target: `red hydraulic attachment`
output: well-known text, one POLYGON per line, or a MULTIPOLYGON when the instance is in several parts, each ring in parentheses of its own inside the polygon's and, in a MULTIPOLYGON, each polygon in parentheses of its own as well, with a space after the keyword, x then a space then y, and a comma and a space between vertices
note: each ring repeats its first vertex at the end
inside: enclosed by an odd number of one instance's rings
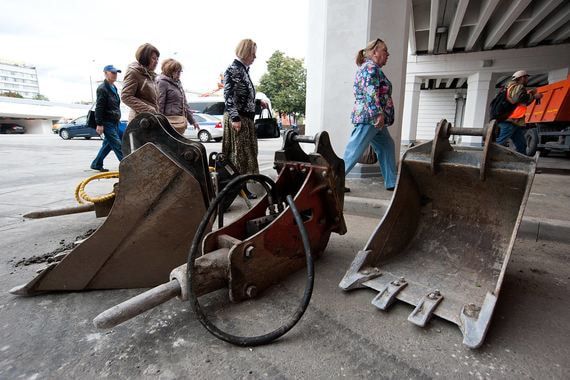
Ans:
MULTIPOLYGON (((230 301, 237 302, 253 298, 262 291, 303 267, 312 260, 311 251, 314 256, 322 254, 326 248, 331 232, 346 234, 346 227, 343 215, 344 191, 344 162, 333 152, 327 132, 321 132, 314 137, 300 136, 293 131, 288 131, 284 138, 283 148, 275 153, 275 168, 279 174, 268 194, 243 216, 230 224, 206 235, 204 239, 200 239, 200 226, 194 241, 189 260, 190 271, 187 264, 174 269, 170 276, 170 281, 122 303, 100 314, 94 321, 95 326, 102 328, 113 327, 175 297, 184 301, 189 299, 194 309, 198 297, 222 288, 228 288, 230 301), (306 154, 298 143, 315 143, 314 153, 306 154), (203 253, 194 260, 192 252, 195 248, 203 253), (283 208, 285 198, 289 199, 283 208)), ((245 339, 235 340, 227 339, 211 330, 197 312, 199 319, 215 336, 235 344, 246 345, 262 344, 283 335, 286 331, 268 340, 249 341, 245 339)), ((211 223, 210 217, 215 214, 214 207, 223 200, 224 189, 211 204, 201 225, 211 223)), ((266 184, 274 182, 266 177, 266 184)), ((265 176, 251 175, 256 178, 265 176)))

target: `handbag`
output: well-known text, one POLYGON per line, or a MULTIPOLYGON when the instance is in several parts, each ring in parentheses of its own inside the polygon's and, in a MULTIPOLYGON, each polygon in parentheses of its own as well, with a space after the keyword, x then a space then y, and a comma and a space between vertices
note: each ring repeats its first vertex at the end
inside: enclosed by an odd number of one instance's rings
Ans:
POLYGON ((166 116, 169 122, 174 128, 178 129, 182 129, 182 128, 186 129, 187 127, 188 122, 185 116, 181 116, 178 115, 174 116, 166 116))
POLYGON ((188 125, 188 121, 186 117, 186 103, 185 98, 184 91, 179 82, 178 87, 182 94, 182 115, 176 115, 166 116, 170 124, 176 129, 180 131, 185 131, 188 125))
POLYGON ((378 161, 376 153, 373 148, 371 144, 370 146, 370 143, 361 156, 358 160, 358 163, 363 164, 374 164, 378 161))
POLYGON ((94 102, 93 104, 88 112, 87 116, 86 123, 89 128, 96 129, 97 125, 96 126, 95 112, 92 108, 96 105, 95 104, 94 102))
POLYGON ((262 112, 260 112, 260 118, 256 119, 254 122, 257 138, 276 138, 280 137, 280 132, 278 126, 277 120, 273 116, 270 109, 267 107, 269 117, 265 118, 261 118, 262 112))

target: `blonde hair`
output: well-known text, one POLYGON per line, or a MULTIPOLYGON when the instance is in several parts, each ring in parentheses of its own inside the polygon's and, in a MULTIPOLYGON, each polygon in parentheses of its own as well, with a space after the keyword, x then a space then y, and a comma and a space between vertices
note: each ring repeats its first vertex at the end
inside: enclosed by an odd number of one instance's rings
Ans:
POLYGON ((363 64, 367 57, 368 58, 369 58, 371 54, 380 44, 385 46, 385 42, 379 38, 376 39, 371 41, 370 41, 364 49, 360 49, 357 53, 356 60, 357 67, 363 64))
POLYGON ((257 47, 256 43, 253 40, 249 39, 242 39, 238 44, 235 50, 235 53, 238 58, 243 60, 252 55, 257 47))
POLYGON ((163 62, 161 66, 162 74, 171 78, 172 78, 174 73, 176 72, 180 72, 182 71, 182 67, 181 63, 174 59, 170 58, 169 58, 164 61, 163 62))

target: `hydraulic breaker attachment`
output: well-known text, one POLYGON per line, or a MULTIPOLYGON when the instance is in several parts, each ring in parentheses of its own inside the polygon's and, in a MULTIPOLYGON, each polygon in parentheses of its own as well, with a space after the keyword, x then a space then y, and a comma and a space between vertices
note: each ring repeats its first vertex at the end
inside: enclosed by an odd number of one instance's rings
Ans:
POLYGON ((120 163, 120 180, 110 214, 98 230, 57 262, 51 263, 27 284, 13 288, 10 293, 27 296, 56 291, 75 291, 93 289, 144 288, 159 285, 171 270, 184 263, 197 227, 210 203, 213 191, 208 171, 206 151, 202 145, 188 140, 179 135, 162 115, 140 114, 129 124, 125 133, 123 148, 126 157, 120 163))
POLYGON ((312 259, 324 252, 332 231, 341 234, 347 233, 343 215, 344 189, 344 162, 334 154, 327 132, 321 132, 314 138, 289 131, 284 137, 283 148, 275 153, 275 168, 279 174, 275 183, 267 177, 259 175, 241 175, 230 182, 212 202, 195 237, 187 264, 175 269, 170 276, 170 282, 153 289, 106 311, 95 318, 94 322, 97 327, 110 328, 176 296, 183 300, 189 300, 199 319, 209 331, 218 337, 234 344, 253 345, 266 343, 284 334, 298 321, 308 304, 312 290, 312 259), (307 265, 308 280, 302 307, 298 309, 292 322, 275 333, 253 338, 235 337, 220 331, 208 321, 201 311, 197 297, 221 288, 227 288, 231 302, 238 302, 256 297, 262 291, 281 280, 307 265), (266 189, 268 194, 242 216, 230 224, 205 235, 201 227, 206 226, 225 196, 232 194, 234 188, 239 188, 248 180, 260 181, 266 189), (316 145, 313 153, 307 154, 299 147, 299 142, 312 143, 316 145))
POLYGON ((532 158, 511 151, 492 142, 495 125, 494 121, 483 129, 458 129, 443 119, 438 125, 434 140, 409 149, 400 162, 398 183, 389 209, 363 249, 357 255, 339 285, 344 290, 367 287, 379 292, 371 304, 385 311, 397 299, 416 307, 407 320, 423 327, 434 314, 458 325, 463 334, 463 343, 472 349, 481 345, 487 332, 527 201, 535 172, 537 157, 532 158), (469 135, 484 136, 484 146, 480 149, 450 146, 449 135, 469 135))

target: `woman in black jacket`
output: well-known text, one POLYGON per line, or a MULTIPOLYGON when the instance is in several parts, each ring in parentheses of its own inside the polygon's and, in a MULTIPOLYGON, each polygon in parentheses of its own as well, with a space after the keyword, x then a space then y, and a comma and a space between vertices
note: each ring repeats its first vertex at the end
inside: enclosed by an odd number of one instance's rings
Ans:
MULTIPOLYGON (((225 109, 223 123, 224 127, 222 148, 222 152, 236 167, 241 174, 254 174, 259 172, 257 157, 258 153, 258 145, 254 123, 255 109, 255 98, 256 94, 254 86, 249 75, 249 69, 256 57, 257 44, 249 39, 243 39, 236 47, 236 58, 224 73, 224 87, 225 109)), ((255 198, 255 195, 244 189, 249 198, 255 198)))

